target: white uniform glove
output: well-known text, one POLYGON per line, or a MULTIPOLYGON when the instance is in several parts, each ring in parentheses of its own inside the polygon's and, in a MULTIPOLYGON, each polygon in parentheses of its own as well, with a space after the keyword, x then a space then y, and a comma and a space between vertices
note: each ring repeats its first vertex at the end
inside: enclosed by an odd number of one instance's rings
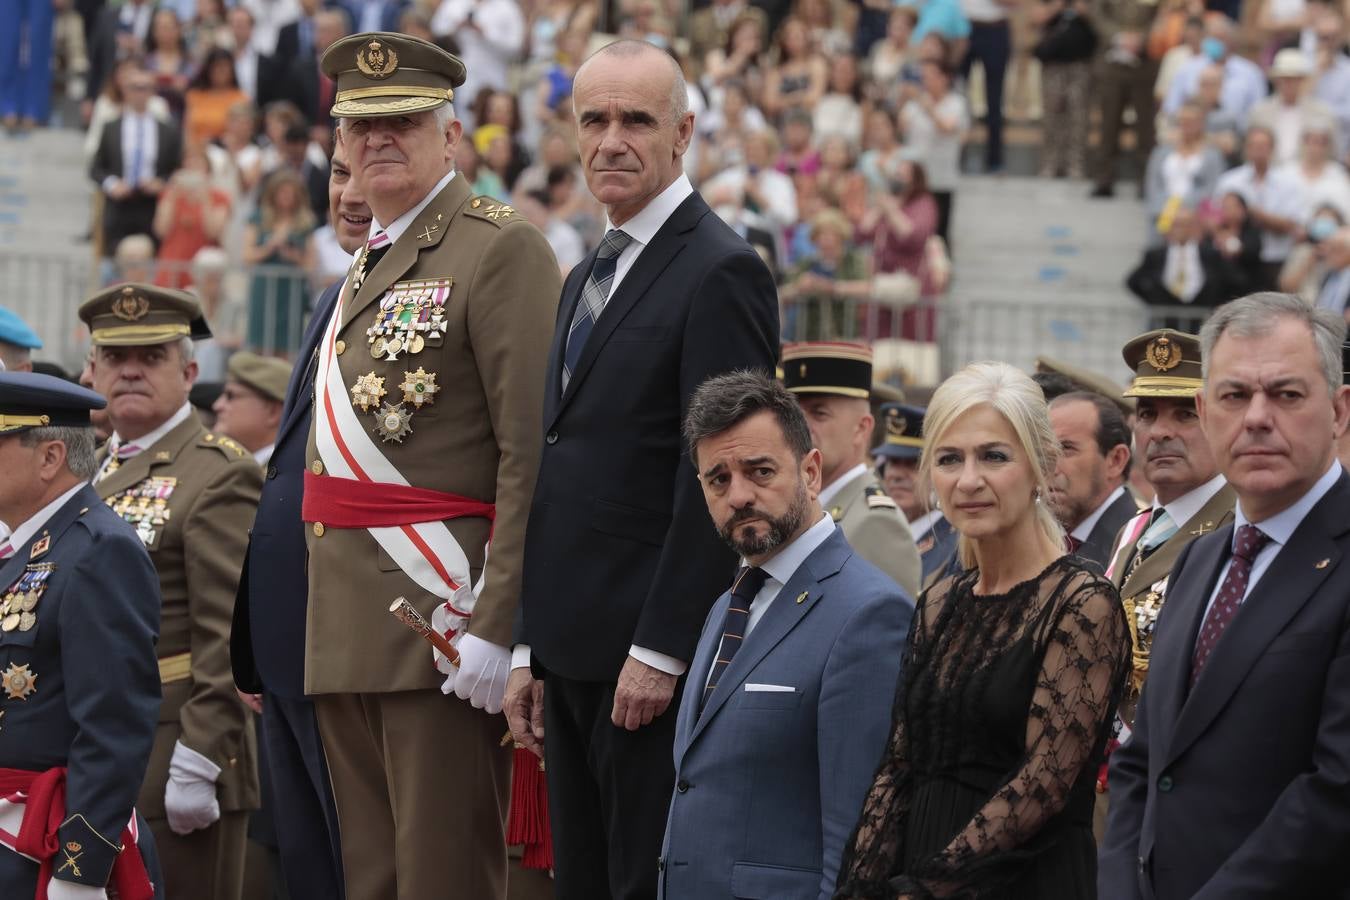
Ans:
POLYGON ((176 743, 170 765, 165 797, 165 806, 168 823, 174 834, 185 835, 212 825, 221 817, 215 786, 221 769, 205 757, 180 742, 176 743))
POLYGON ((47 894, 48 900, 108 900, 107 892, 105 887, 72 883, 54 877, 49 880, 47 894))
POLYGON ((442 686, 442 692, 448 695, 452 691, 461 699, 468 700, 474 708, 484 709, 490 714, 499 714, 502 709, 505 689, 511 666, 511 649, 478 638, 465 632, 460 637, 457 648, 461 656, 459 668, 450 674, 442 686))

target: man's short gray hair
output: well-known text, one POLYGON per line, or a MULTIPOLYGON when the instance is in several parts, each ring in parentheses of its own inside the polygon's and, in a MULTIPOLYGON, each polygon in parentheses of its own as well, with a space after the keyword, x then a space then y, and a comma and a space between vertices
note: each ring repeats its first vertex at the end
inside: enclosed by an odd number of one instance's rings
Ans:
POLYGON ((90 481, 96 472, 95 436, 93 427, 63 426, 48 426, 29 429, 20 433, 19 437, 21 446, 32 447, 39 443, 56 441, 66 445, 67 466, 71 473, 83 481, 90 481))
MULTIPOLYGON (((667 122, 676 123, 682 120, 689 111, 688 87, 679 63, 666 51, 649 41, 634 39, 620 39, 606 45, 587 58, 574 76, 574 84, 581 71, 590 61, 603 56, 612 56, 624 59, 629 59, 655 52, 669 63, 672 81, 667 122)), ((575 100, 573 107, 575 118, 575 100)))
MULTIPOLYGON (((448 102, 434 108, 431 112, 438 131, 443 132, 456 117, 455 109, 452 102, 448 102)), ((343 117, 338 120, 338 125, 335 133, 337 141, 342 141, 344 133, 349 129, 352 122, 362 117, 343 117)))
POLYGON ((1292 319, 1305 323, 1312 334, 1321 369, 1329 391, 1333 394, 1343 384, 1342 347, 1346 334, 1346 324, 1343 318, 1327 310, 1317 309, 1295 295, 1275 292, 1259 292, 1233 301, 1218 308, 1201 328, 1202 376, 1208 386, 1213 351, 1221 336, 1229 332, 1240 338, 1258 338, 1268 335, 1282 318, 1292 319))
POLYGON ((187 336, 177 339, 176 344, 180 358, 184 366, 192 362, 195 357, 195 348, 193 340, 187 336))

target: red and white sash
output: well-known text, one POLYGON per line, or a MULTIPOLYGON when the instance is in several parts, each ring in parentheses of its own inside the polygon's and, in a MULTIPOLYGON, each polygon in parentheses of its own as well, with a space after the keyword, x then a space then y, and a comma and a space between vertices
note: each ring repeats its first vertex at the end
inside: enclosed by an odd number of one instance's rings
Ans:
MULTIPOLYGON (((350 300, 350 277, 340 296, 321 343, 316 378, 315 434, 318 453, 328 475, 368 482, 409 486, 408 480, 385 456, 353 408, 337 362, 336 345, 345 303, 350 300)), ((366 529, 407 576, 428 592, 444 600, 433 613, 431 625, 455 643, 471 615, 484 579, 472 585, 469 560, 443 520, 366 529)), ((453 670, 438 651, 435 655, 437 668, 447 675, 453 670)))

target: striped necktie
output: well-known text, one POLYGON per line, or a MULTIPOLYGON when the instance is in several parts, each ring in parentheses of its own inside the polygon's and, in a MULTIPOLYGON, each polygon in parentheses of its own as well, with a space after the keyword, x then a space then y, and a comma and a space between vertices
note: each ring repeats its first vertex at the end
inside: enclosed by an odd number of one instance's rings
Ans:
POLYGON ((98 477, 99 482, 106 479, 119 469, 122 462, 132 458, 139 454, 143 448, 136 443, 120 443, 110 447, 108 459, 102 472, 98 477))
POLYGON ((1159 507, 1155 512, 1151 522, 1139 540, 1138 545, 1138 552, 1141 557, 1146 557, 1172 537, 1178 531, 1178 526, 1164 507, 1159 507))
POLYGON ((620 230, 610 229, 602 240, 573 317, 567 338, 561 384, 564 391, 578 363, 588 337, 607 303, 614 279, 619 255, 632 241, 632 237, 620 230))
POLYGON ((361 251, 353 284, 353 295, 360 290, 365 277, 372 271, 387 252, 392 243, 386 232, 381 231, 369 239, 361 251))
POLYGON ((768 575, 761 567, 745 567, 740 570, 732 587, 730 601, 723 625, 721 642, 704 691, 700 706, 700 710, 712 695, 721 677, 742 645, 748 626, 750 608, 755 598, 766 582, 768 575))

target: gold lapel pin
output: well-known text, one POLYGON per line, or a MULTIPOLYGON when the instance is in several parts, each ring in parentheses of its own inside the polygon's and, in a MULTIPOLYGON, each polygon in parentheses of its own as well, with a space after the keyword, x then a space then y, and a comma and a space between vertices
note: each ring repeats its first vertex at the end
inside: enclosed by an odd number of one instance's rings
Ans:
POLYGON ((1329 565, 1330 561, 1330 558, 1326 558, 1315 564, 1315 568, 1319 570, 1325 569, 1329 565))
POLYGON ((796 599, 796 603, 799 604, 803 603, 807 598, 809 596, 809 592, 803 591, 796 599))

